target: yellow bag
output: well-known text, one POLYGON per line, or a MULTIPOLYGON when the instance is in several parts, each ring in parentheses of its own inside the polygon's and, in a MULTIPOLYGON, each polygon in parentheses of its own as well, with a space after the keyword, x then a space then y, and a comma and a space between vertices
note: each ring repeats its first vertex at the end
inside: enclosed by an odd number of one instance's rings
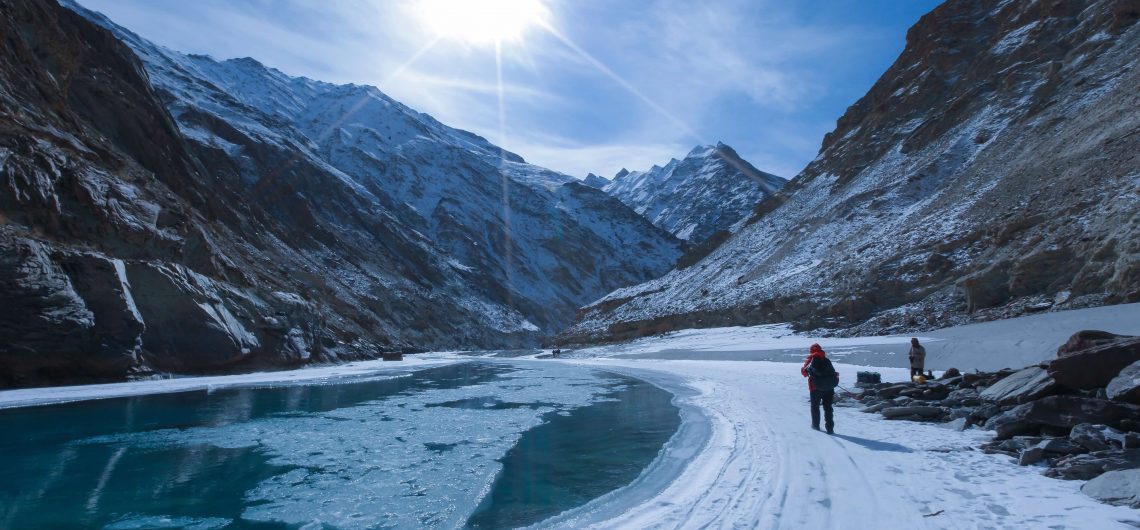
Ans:
POLYGON ((921 384, 925 383, 927 379, 924 375, 916 375, 912 376, 912 381, 916 383, 921 384))

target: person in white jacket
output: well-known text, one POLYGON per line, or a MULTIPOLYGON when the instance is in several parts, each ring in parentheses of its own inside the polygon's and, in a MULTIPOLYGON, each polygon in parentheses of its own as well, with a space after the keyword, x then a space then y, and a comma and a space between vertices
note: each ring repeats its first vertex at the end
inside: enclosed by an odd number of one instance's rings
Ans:
POLYGON ((917 338, 911 338, 911 347, 908 354, 910 365, 912 378, 917 375, 923 375, 926 351, 917 338))

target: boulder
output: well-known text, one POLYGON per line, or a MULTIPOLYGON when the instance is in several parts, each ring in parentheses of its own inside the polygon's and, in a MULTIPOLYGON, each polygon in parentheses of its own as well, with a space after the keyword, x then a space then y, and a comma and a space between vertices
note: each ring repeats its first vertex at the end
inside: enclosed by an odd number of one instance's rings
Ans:
POLYGON ((901 396, 918 399, 918 398, 922 398, 926 389, 922 387, 915 387, 904 390, 900 394, 901 396))
POLYGON ((961 375, 962 379, 960 381, 960 389, 968 386, 972 387, 973 386, 984 379, 985 379, 985 374, 974 372, 976 373, 968 373, 961 375))
POLYGON ((973 408, 963 407, 958 407, 954 408, 951 408, 947 416, 951 419, 965 418, 969 418, 973 412, 973 408))
POLYGON ((1036 464, 1045 458, 1045 451, 1038 444, 1021 451, 1018 458, 1018 465, 1025 466, 1036 464))
POLYGON ((988 454, 1000 453, 1015 457, 1018 457, 1019 453, 1041 442, 1042 438, 1035 436, 1015 436, 1006 440, 996 440, 981 445, 981 450, 988 454))
POLYGON ((1057 350, 1056 355, 1059 359, 1087 349, 1106 344, 1130 337, 1125 335, 1119 335, 1108 332, 1096 330, 1083 330, 1074 334, 1061 346, 1057 350))
POLYGON ((1085 453, 1088 452, 1085 448, 1073 442, 1066 438, 1054 437, 1056 438, 1048 438, 1038 443, 1035 447, 1040 447, 1045 453, 1053 455, 1065 455, 1085 453))
POLYGON ((1125 449, 1136 449, 1140 448, 1140 433, 1131 431, 1122 431, 1113 429, 1105 432, 1105 438, 1111 443, 1113 443, 1125 449))
POLYGON ((876 389, 876 395, 881 398, 890 399, 895 397, 905 390, 911 387, 909 384, 896 384, 885 387, 876 389))
POLYGON ((1070 441, 1074 442, 1092 452, 1108 450, 1113 448, 1113 442, 1116 443, 1117 448, 1121 448, 1124 433, 1106 425, 1083 423, 1073 427, 1069 436, 1070 441))
POLYGON ((1061 386, 1077 390, 1086 390, 1104 387, 1120 374, 1123 369, 1140 360, 1140 337, 1126 337, 1121 339, 1106 343, 1058 358, 1049 363, 1048 372, 1061 386))
POLYGON ((1140 449, 1130 449, 1128 450, 1117 450, 1101 451, 1064 457, 1054 462, 1053 467, 1044 473, 1047 476, 1069 480, 1089 480, 1109 471, 1140 468, 1140 449))
POLYGON ((1136 361, 1126 367, 1114 378, 1109 382, 1105 389, 1107 398, 1112 400, 1140 404, 1140 361, 1136 361))
POLYGON ((982 391, 979 396, 982 400, 1004 404, 1021 404, 1047 396, 1054 392, 1057 387, 1056 383, 1046 370, 1036 366, 1032 366, 1024 369, 996 383, 982 391))
POLYGON ((1012 375, 1018 371, 1008 368, 1004 368, 998 371, 985 375, 987 375, 987 386, 991 385, 1003 379, 1012 375))
POLYGON ((1128 449, 1140 449, 1140 433, 1133 431, 1128 432, 1124 433, 1124 439, 1123 448, 1128 449))
POLYGON ((970 416, 980 421, 978 423, 983 423, 987 420, 1003 412, 997 404, 987 403, 977 407, 970 416))
POLYGON ((861 412, 868 413, 873 413, 878 412, 893 405, 889 402, 879 402, 861 409, 861 412))
POLYGON ((941 407, 927 406, 902 406, 887 408, 879 411, 885 419, 898 419, 909 416, 914 416, 932 419, 940 416, 945 412, 941 407))
POLYGON ((944 380, 953 378, 958 377, 962 375, 960 371, 956 368, 949 368, 937 379, 944 380))
POLYGON ((1108 504, 1136 508, 1140 508, 1140 469, 1121 470, 1109 471, 1089 481, 1081 487, 1081 491, 1087 495, 1097 500, 1108 504))
POLYGON ((978 390, 971 388, 962 388, 951 392, 947 397, 943 399, 943 405, 950 406, 957 406, 974 407, 981 404, 978 390))
POLYGON ((935 401, 945 399, 949 395, 951 391, 947 386, 935 384, 931 384, 922 392, 920 397, 926 400, 935 401))
POLYGON ((946 385, 951 387, 958 388, 962 382, 964 377, 960 375, 959 376, 951 377, 944 379, 939 378, 938 382, 946 385))
POLYGON ((1101 423, 1113 426, 1126 419, 1140 417, 1140 406, 1117 403, 1099 399, 1075 396, 1051 396, 1039 400, 1023 404, 990 418, 984 427, 997 431, 997 438, 1002 439, 1019 434, 1033 434, 1041 432, 1043 427, 1055 427, 1061 429, 1069 429, 1082 423, 1101 423))
POLYGON ((969 427, 969 422, 967 417, 960 417, 946 423, 940 424, 941 427, 956 431, 963 431, 969 427))
POLYGON ((1053 457, 1060 455, 1068 455, 1088 452, 1085 448, 1073 442, 1066 438, 1047 438, 1035 444, 1020 451, 1018 463, 1023 466, 1031 465, 1041 461, 1048 456, 1053 457))

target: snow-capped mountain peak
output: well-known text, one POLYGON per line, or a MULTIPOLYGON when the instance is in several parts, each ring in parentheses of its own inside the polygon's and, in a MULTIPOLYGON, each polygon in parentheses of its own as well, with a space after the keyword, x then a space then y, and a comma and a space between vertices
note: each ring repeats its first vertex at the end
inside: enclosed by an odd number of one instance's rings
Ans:
POLYGON ((602 189, 611 183, 611 180, 590 172, 582 182, 586 185, 598 189, 602 189))
POLYGON ((603 189, 649 219, 656 225, 683 239, 693 242, 703 241, 718 231, 727 230, 750 212, 753 206, 782 187, 786 180, 758 170, 742 158, 730 147, 722 143, 715 145, 697 145, 681 160, 674 158, 663 166, 655 165, 645 171, 628 171, 624 169, 603 189))

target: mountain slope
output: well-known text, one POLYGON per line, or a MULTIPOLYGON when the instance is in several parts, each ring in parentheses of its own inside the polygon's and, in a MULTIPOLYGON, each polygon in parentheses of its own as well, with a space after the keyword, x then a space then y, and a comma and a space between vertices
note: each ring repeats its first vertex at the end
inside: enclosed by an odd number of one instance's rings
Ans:
POLYGON ((661 227, 681 239, 696 243, 704 241, 716 232, 727 230, 738 221, 744 218, 758 202, 782 188, 787 182, 782 178, 759 171, 722 143, 715 146, 697 146, 682 160, 673 159, 663 167, 655 166, 646 171, 622 172, 602 189, 661 227))
POLYGON ((219 61, 162 50, 72 3, 67 10, 47 0, 0 0, 5 62, 0 66, 0 285, 0 387, 121 379, 133 374, 236 371, 371 357, 387 349, 466 348, 528 345, 569 321, 578 306, 610 290, 664 273, 680 253, 680 242, 595 189, 579 190, 569 177, 527 164, 476 135, 453 129, 393 101, 372 87, 338 86, 287 76, 250 60, 219 61), (597 218, 624 223, 609 230, 597 218), (566 201, 584 193, 588 200, 566 201))
MULTIPOLYGON (((98 15, 72 6, 113 31, 136 50, 145 63, 156 88, 163 93, 174 118, 195 144, 222 148, 241 179, 255 183, 279 168, 271 164, 249 165, 241 150, 225 150, 234 129, 254 143, 290 152, 290 163, 300 158, 322 167, 388 206, 395 216, 429 238, 452 261, 455 269, 474 290, 462 303, 474 309, 489 304, 503 306, 490 313, 517 312, 548 334, 567 326, 578 307, 617 287, 634 284, 665 273, 680 254, 680 243, 651 225, 625 216, 619 204, 593 201, 607 208, 596 215, 627 218, 638 233, 638 249, 612 237, 612 232, 596 232, 578 223, 578 213, 561 208, 561 188, 574 178, 525 163, 521 157, 502 150, 476 135, 446 126, 387 97, 374 87, 351 85, 340 86, 287 76, 248 58, 222 61, 200 56, 187 56, 154 45, 98 15), (580 256, 571 262, 558 257, 567 255, 580 256)), ((321 198, 311 193, 306 198, 315 201, 321 198)))
MULTIPOLYGON (((0 84, 0 171, 4 184, 0 197, 0 283, 0 387, 115 379, 157 371, 192 373, 245 370, 370 357, 383 349, 403 349, 443 343, 520 343, 533 340, 538 330, 517 312, 464 301, 479 300, 452 264, 427 238, 393 215, 393 206, 367 193, 337 173, 283 148, 292 142, 206 145, 187 139, 160 102, 136 56, 114 36, 50 1, 4 0, 4 62, 0 84), (240 165, 275 167, 260 180, 241 180, 240 165), (228 157, 226 149, 242 152, 239 163, 228 157)), ((230 131, 229 138, 239 142, 248 140, 230 131)))
POLYGON ((1055 299, 1058 307, 1140 300, 1140 113, 1140 5, 1131 0, 1071 2, 993 2, 950 0, 922 18, 908 33, 906 49, 863 98, 851 106, 824 141, 818 157, 779 194, 758 205, 747 225, 697 263, 642 285, 616 291, 584 310, 567 339, 618 338, 692 326, 789 321, 805 326, 849 326, 871 319, 870 328, 895 330, 951 324, 1013 301, 1055 299))

